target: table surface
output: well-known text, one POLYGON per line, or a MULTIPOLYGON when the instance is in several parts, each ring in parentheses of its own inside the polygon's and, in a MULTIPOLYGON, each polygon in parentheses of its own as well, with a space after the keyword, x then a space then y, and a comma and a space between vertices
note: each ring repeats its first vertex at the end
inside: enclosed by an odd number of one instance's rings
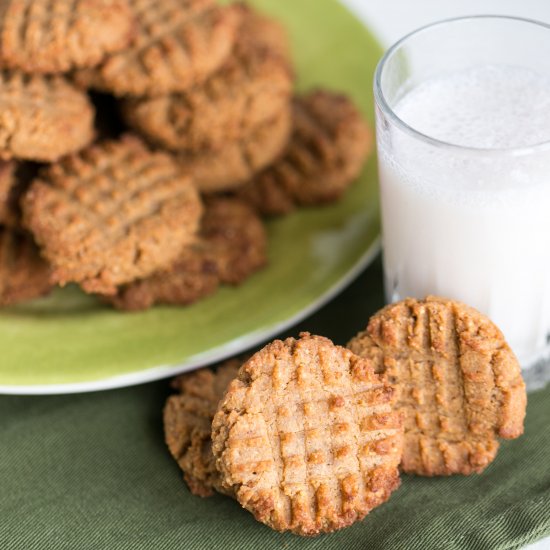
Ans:
MULTIPOLYGON (((550 2, 538 0, 462 0, 458 2, 443 2, 439 0, 377 0, 371 3, 364 0, 341 0, 345 4, 359 16, 379 38, 382 44, 389 46, 403 36, 421 26, 438 20, 460 16, 478 14, 504 14, 540 20, 550 23, 550 2)), ((550 550, 550 537, 528 547, 528 550, 550 550)))

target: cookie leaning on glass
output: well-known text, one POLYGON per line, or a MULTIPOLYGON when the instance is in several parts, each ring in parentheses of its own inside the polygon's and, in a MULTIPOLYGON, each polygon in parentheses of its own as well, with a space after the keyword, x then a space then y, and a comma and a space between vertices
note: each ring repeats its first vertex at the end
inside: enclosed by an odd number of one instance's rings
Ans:
POLYGON ((397 408, 403 415, 405 422, 405 440, 402 468, 405 472, 428 476, 441 475, 481 473, 495 458, 499 446, 498 438, 513 439, 522 435, 526 404, 526 391, 519 364, 500 331, 489 319, 474 309, 458 302, 435 297, 429 297, 424 300, 409 299, 386 307, 372 317, 366 329, 351 340, 347 347, 362 357, 397 390, 397 408))

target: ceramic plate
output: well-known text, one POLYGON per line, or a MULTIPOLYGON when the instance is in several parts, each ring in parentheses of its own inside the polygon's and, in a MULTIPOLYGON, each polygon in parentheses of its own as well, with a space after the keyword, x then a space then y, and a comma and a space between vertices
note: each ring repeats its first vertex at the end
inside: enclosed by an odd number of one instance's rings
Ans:
MULTIPOLYGON (((346 286, 372 259, 378 250, 379 218, 375 160, 371 158, 360 178, 338 204, 324 208, 303 210, 268 224, 270 244, 269 267, 238 288, 225 288, 209 298, 187 308, 159 307, 140 313, 121 313, 104 306, 75 288, 60 289, 47 298, 0 312, 0 392, 32 394, 86 391, 124 386, 165 377, 215 361, 257 344, 312 313, 346 286)), ((350 93, 369 119, 373 124, 372 76, 382 50, 368 30, 335 0, 253 0, 252 4, 286 22, 292 39, 299 89, 306 90, 318 85, 350 93)))

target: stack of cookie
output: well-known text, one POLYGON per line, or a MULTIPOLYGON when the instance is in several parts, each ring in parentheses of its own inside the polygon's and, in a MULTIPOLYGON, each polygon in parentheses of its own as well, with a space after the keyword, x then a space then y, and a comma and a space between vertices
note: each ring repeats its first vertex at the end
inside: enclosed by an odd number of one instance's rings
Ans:
POLYGON ((122 114, 126 123, 152 143, 173 152, 183 168, 193 174, 197 186, 202 193, 209 193, 234 189, 250 179, 254 174, 272 162, 281 152, 288 140, 291 123, 290 98, 292 91, 292 75, 284 32, 276 22, 261 17, 243 5, 233 5, 228 9, 239 21, 231 53, 221 67, 206 79, 196 82, 193 86, 149 89, 149 96, 126 99, 122 101, 122 114), (266 27, 272 32, 263 32, 266 27))
POLYGON ((41 257, 31 238, 22 228, 19 201, 36 173, 36 167, 28 162, 56 162, 62 157, 86 147, 94 138, 94 108, 87 94, 76 87, 67 75, 72 70, 97 64, 106 56, 128 46, 133 28, 130 8, 126 0, 102 0, 94 2, 78 1, 74 2, 58 1, 47 3, 29 0, 24 2, 12 1, 3 2, 0 18, 0 95, 2 103, 0 114, 0 179, 0 304, 12 304, 44 294, 51 288, 48 263, 41 257))
POLYGON ((264 217, 285 214, 300 206, 328 203, 338 199, 359 174, 372 145, 371 132, 348 97, 319 89, 303 97, 293 96, 293 69, 287 36, 282 25, 242 4, 220 6, 210 0, 54 0, 7 0, 0 14, 0 91, 5 101, 0 118, 0 268, 0 306, 42 296, 54 286, 75 283, 121 310, 145 309, 159 303, 185 305, 213 292, 222 284, 238 285, 267 263, 267 243, 264 217))
POLYGON ((164 424, 167 446, 183 471, 191 493, 208 497, 216 491, 232 497, 262 522, 275 529, 303 535, 314 535, 343 528, 363 518, 370 510, 386 501, 400 483, 399 469, 408 474, 427 476, 481 473, 495 458, 499 445, 498 438, 514 439, 522 435, 526 403, 525 386, 517 360, 496 326, 479 312, 458 302, 431 297, 421 301, 411 299, 385 307, 371 318, 367 327, 343 348, 322 337, 302 334, 300 338, 272 342, 247 360, 231 360, 214 370, 204 369, 175 378, 172 386, 179 392, 168 398, 164 411, 164 424))

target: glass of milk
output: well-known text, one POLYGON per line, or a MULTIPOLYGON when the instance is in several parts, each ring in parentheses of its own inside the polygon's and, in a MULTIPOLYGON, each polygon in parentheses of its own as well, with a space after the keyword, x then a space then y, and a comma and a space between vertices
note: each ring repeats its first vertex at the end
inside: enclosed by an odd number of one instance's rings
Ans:
POLYGON ((433 294, 458 299, 484 312, 501 328, 524 368, 545 361, 550 335, 550 54, 550 26, 538 22, 503 16, 480 16, 448 20, 425 27, 404 37, 387 52, 376 70, 375 85, 378 153, 381 195, 383 250, 386 296, 388 301, 433 294))

